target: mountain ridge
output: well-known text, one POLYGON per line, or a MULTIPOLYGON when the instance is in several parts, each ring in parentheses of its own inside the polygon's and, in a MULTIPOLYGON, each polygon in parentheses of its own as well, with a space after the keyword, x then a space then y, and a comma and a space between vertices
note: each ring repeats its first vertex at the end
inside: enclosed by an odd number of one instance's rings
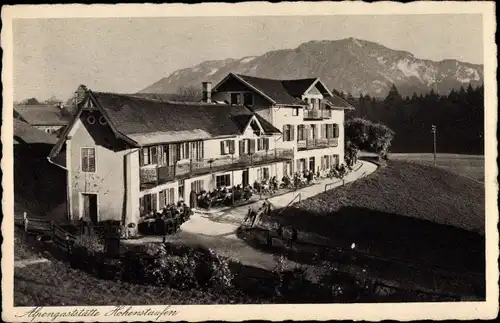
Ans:
POLYGON ((483 84, 483 65, 464 62, 454 59, 445 59, 438 61, 417 58, 411 52, 391 49, 375 42, 358 39, 352 37, 338 40, 311 40, 291 49, 280 49, 267 52, 259 56, 248 56, 241 58, 231 58, 205 61, 193 66, 177 70, 140 91, 138 93, 164 94, 177 92, 186 87, 201 87, 201 82, 210 81, 216 84, 231 72, 253 76, 280 79, 319 77, 331 89, 350 93, 356 96, 360 94, 381 97, 387 94, 394 83, 402 95, 412 95, 413 91, 418 94, 433 91, 446 95, 451 89, 470 84, 477 86, 483 84))

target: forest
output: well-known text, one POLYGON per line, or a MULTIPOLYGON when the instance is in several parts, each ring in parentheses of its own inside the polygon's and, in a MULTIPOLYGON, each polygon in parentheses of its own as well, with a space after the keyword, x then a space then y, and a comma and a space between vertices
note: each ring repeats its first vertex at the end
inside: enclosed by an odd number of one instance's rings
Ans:
POLYGON ((356 98, 349 94, 333 91, 351 104, 357 109, 346 114, 346 119, 361 118, 386 125, 395 132, 390 151, 397 153, 424 153, 433 151, 433 135, 431 131, 432 124, 436 126, 437 130, 436 139, 438 153, 472 154, 484 154, 484 86, 461 88, 457 90, 453 90, 447 95, 440 95, 432 91, 428 93, 418 95, 414 93, 411 97, 402 98, 394 84, 385 99, 380 99, 362 95, 356 98))

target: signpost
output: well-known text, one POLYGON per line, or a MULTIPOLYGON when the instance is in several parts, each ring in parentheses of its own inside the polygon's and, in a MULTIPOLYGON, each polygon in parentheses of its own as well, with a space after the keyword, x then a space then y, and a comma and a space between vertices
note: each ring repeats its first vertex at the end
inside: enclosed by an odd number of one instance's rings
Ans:
POLYGON ((436 126, 434 125, 431 126, 431 131, 433 134, 433 146, 434 162, 434 166, 436 166, 436 126))

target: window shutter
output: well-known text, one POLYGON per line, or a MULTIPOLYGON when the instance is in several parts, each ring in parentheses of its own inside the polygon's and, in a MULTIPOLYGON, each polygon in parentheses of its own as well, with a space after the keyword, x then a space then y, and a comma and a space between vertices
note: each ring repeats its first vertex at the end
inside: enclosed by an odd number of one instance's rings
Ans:
POLYGON ((239 154, 241 157, 244 153, 244 140, 239 140, 239 154))
POLYGON ((257 141, 257 150, 263 150, 263 142, 262 138, 259 138, 257 141))
POLYGON ((157 194, 155 193, 153 194, 151 194, 151 201, 152 207, 152 211, 156 212, 157 210, 157 194))
POLYGON ((296 140, 295 139, 295 128, 294 126, 290 126, 290 141, 296 140))
POLYGON ((269 138, 265 138, 264 141, 264 146, 266 147, 264 147, 266 151, 269 150, 269 138))
POLYGON ((224 141, 220 141, 220 154, 223 155, 225 154, 224 147, 224 141))
POLYGON ((334 132, 334 137, 337 138, 339 137, 339 126, 340 125, 336 124, 334 126, 335 134, 334 132))
POLYGON ((165 195, 166 191, 164 190, 163 190, 159 192, 159 208, 160 210, 164 208, 165 204, 165 195))
POLYGON ((249 151, 250 153, 254 153, 255 151, 255 140, 253 139, 249 139, 249 151))
POLYGON ((235 142, 236 141, 233 140, 229 141, 229 152, 230 154, 234 154, 235 152, 235 142))
POLYGON ((90 172, 95 172, 96 161, 95 150, 96 149, 90 149, 89 152, 90 153, 89 160, 89 168, 90 172))
POLYGON ((283 132, 282 130, 283 136, 283 141, 287 141, 289 140, 287 130, 287 125, 283 125, 283 132))
POLYGON ((139 164, 141 167, 144 166, 144 161, 142 148, 139 152, 139 164))

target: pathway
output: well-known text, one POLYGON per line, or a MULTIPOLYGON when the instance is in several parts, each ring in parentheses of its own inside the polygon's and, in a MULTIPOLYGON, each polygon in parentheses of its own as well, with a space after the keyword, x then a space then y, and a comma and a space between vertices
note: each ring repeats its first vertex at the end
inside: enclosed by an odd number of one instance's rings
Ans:
MULTIPOLYGON (((243 221, 250 207, 257 209, 263 202, 257 200, 256 202, 242 206, 214 212, 200 212, 196 211, 189 221, 185 222, 181 227, 182 231, 194 234, 223 237, 230 239, 238 239, 234 233, 238 227, 243 221)), ((286 206, 295 198, 296 203, 300 200, 307 199, 325 191, 325 187, 332 189, 342 185, 342 181, 338 179, 335 178, 331 179, 324 179, 319 181, 313 185, 295 191, 272 197, 268 199, 275 208, 281 208, 286 206), (300 198, 295 197, 300 194, 300 198)), ((349 183, 374 172, 378 167, 374 164, 363 160, 360 167, 348 174, 345 178, 345 183, 349 183)))

